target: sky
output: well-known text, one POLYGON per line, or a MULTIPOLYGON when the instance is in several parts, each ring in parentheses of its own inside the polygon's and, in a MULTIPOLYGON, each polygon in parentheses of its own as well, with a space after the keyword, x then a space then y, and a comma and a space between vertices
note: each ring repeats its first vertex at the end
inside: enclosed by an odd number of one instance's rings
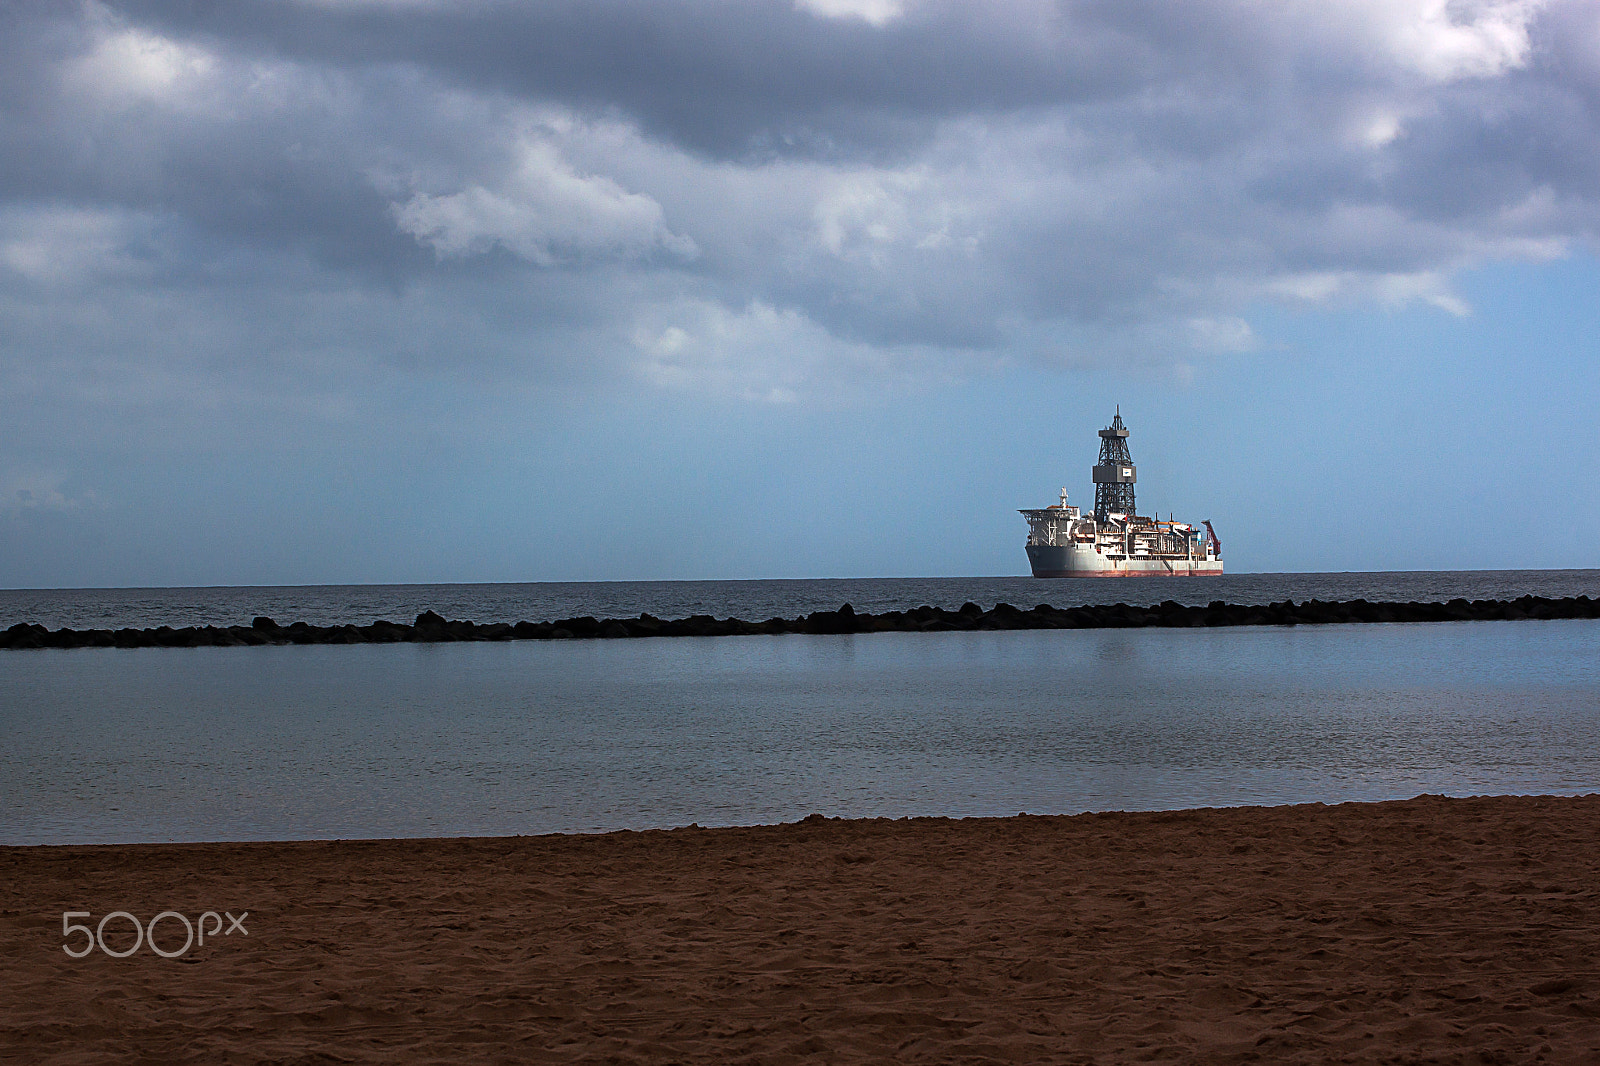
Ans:
POLYGON ((1140 511, 1214 522, 1233 572, 1600 567, 1600 5, 1591 0, 538 0, 51 1, 0 5, 0 588, 1026 574, 1021 508, 1091 500, 1096 433, 1120 407, 1138 468, 1140 511))

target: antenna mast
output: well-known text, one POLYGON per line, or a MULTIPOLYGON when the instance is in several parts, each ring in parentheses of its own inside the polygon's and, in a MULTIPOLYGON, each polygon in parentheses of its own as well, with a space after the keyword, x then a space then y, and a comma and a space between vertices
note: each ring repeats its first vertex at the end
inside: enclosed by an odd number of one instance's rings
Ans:
POLYGON ((1110 426, 1099 431, 1101 442, 1098 461, 1091 471, 1096 490, 1095 517, 1097 522, 1105 522, 1110 514, 1117 513, 1132 516, 1135 512, 1135 494, 1136 468, 1131 458, 1127 444, 1128 430, 1120 418, 1120 404, 1110 426))

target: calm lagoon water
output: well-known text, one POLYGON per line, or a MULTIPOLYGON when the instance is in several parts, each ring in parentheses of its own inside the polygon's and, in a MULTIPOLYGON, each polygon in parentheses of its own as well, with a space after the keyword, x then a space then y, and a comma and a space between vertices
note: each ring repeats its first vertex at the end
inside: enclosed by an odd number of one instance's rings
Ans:
POLYGON ((501 834, 774 822, 818 812, 843 816, 976 815, 1383 799, 1420 794, 1600 792, 1600 621, 1519 622, 1323 627, 807 636, 540 643, 49 651, 0 654, 0 844, 501 834))

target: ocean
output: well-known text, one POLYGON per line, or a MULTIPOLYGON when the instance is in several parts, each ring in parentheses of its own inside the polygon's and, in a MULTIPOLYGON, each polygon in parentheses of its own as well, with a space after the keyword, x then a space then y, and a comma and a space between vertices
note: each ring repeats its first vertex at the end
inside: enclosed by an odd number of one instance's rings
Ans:
POLYGON ((1553 598, 1600 594, 1600 570, 1229 574, 1221 577, 1051 580, 1009 577, 376 585, 275 586, 53 590, 0 590, 0 629, 21 622, 73 629, 247 624, 261 614, 286 625, 299 620, 316 625, 368 624, 379 619, 408 623, 424 610, 479 623, 553 620, 574 617, 634 617, 643 611, 664 619, 703 614, 757 621, 835 609, 848 601, 856 611, 876 613, 927 605, 953 610, 970 601, 988 608, 1001 601, 1026 609, 1042 603, 1058 607, 1121 602, 1149 606, 1168 599, 1196 606, 1220 599, 1231 603, 1260 604, 1295 599, 1444 602, 1455 597, 1509 599, 1528 594, 1553 598))
MULTIPOLYGON (((0 664, 0 844, 519 834, 775 822, 817 813, 855 817, 962 816, 1385 799, 1427 794, 1580 793, 1600 790, 1600 621, 1525 622, 652 639, 617 641, 2 652, 0 664)), ((480 621, 639 614, 788 617, 849 602, 862 610, 1011 603, 1272 601, 1293 598, 1397 600, 1600 594, 1600 571, 1247 576, 1055 583, 1012 578, 0 592, 1 620, 77 626, 233 624, 260 614, 319 623, 408 618, 423 609, 480 621)))

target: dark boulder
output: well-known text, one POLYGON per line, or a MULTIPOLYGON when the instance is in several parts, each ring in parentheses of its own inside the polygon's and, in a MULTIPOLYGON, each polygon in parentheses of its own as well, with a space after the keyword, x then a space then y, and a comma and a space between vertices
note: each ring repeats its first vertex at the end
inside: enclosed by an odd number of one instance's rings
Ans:
POLYGON ((803 631, 809 634, 845 634, 858 632, 861 628, 860 621, 849 604, 845 604, 839 611, 818 611, 806 616, 803 631))

